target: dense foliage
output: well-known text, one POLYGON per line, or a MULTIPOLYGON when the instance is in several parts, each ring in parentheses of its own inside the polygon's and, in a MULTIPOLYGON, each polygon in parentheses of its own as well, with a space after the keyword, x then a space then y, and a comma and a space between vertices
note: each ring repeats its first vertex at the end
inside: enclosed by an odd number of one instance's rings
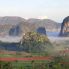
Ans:
POLYGON ((29 52, 44 52, 50 49, 51 47, 52 49, 52 44, 50 43, 48 38, 46 37, 48 36, 38 34, 38 33, 33 32, 29 32, 27 33, 23 36, 22 45, 21 45, 24 51, 29 52))

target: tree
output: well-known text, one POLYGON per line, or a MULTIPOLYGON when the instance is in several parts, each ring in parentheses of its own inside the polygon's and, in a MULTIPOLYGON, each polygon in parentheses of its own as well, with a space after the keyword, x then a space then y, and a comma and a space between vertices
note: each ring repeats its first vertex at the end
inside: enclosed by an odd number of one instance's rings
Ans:
POLYGON ((44 52, 48 50, 48 49, 52 47, 51 43, 50 43, 48 38, 46 37, 48 36, 38 34, 38 33, 33 32, 30 32, 26 33, 23 37, 22 41, 22 45, 21 45, 24 51, 29 52, 35 52, 33 53, 38 52, 44 52))

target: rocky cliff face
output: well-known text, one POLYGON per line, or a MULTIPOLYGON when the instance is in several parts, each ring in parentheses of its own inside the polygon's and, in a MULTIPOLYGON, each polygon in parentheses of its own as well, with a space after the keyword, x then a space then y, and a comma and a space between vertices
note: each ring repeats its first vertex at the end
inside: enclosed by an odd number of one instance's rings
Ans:
POLYGON ((44 27, 40 27, 37 29, 37 33, 41 34, 42 35, 46 35, 46 29, 44 27))
POLYGON ((5 25, 0 24, 0 36, 8 35, 8 33, 10 29, 10 27, 11 29, 13 25, 7 24, 3 24, 5 25))
POLYGON ((60 36, 69 36, 69 16, 65 18, 62 23, 61 27, 60 36))
POLYGON ((21 27, 20 29, 19 25, 15 26, 16 27, 13 26, 9 31, 9 35, 12 36, 19 36, 21 33, 21 27))

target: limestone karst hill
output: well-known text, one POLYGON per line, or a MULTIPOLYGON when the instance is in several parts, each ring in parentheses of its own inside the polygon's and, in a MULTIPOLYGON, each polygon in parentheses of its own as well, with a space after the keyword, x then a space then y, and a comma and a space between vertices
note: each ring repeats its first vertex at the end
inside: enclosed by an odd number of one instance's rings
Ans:
POLYGON ((0 35, 3 36, 7 35, 16 36, 21 36, 23 33, 31 31, 35 31, 40 27, 44 27, 46 30, 51 31, 58 31, 59 30, 61 25, 59 24, 61 23, 58 23, 52 20, 48 19, 34 19, 32 18, 27 20, 23 18, 15 16, 6 16, 4 17, 0 17, 0 35))
POLYGON ((64 19, 61 26, 60 36, 69 36, 69 16, 68 16, 65 18, 64 19))

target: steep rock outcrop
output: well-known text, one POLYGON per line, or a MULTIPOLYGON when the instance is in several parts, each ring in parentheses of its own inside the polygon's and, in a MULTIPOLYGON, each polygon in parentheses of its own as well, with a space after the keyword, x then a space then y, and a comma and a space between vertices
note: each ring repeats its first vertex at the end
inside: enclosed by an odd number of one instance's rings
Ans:
POLYGON ((19 26, 19 25, 12 27, 9 32, 9 35, 12 36, 19 36, 21 34, 21 30, 19 26))
POLYGON ((60 35, 61 36, 69 36, 69 16, 67 16, 63 21, 61 26, 60 35))
POLYGON ((46 31, 45 27, 40 27, 37 29, 37 33, 44 35, 46 35, 46 31))

